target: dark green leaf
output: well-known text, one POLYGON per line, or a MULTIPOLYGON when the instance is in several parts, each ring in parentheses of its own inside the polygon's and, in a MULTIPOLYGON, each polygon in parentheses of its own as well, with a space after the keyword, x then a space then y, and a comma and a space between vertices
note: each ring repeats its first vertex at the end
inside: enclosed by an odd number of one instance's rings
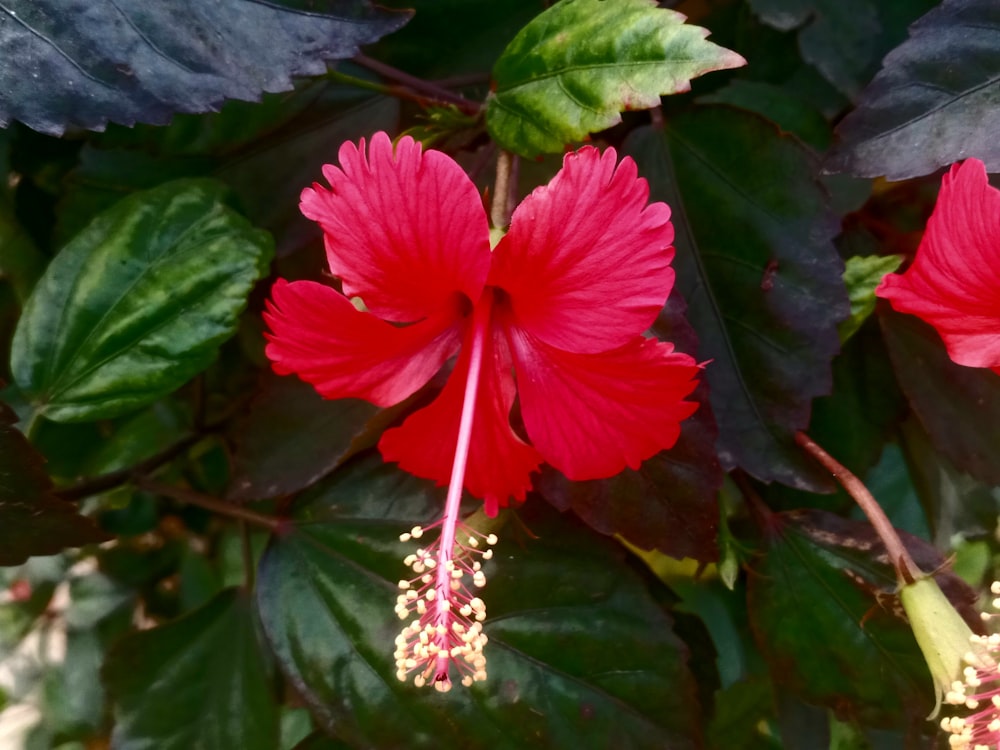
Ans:
POLYGON ((105 541, 108 537, 87 518, 78 514, 74 506, 56 497, 52 492, 52 485, 43 468, 43 459, 14 426, 18 418, 6 404, 0 403, 0 566, 19 565, 30 556, 54 554, 67 547, 74 547, 105 541))
POLYGON ((565 145, 620 122, 620 111, 657 107, 661 95, 688 91, 691 79, 714 70, 738 67, 746 63, 741 56, 705 40, 707 30, 686 24, 684 15, 659 7, 651 0, 562 0, 527 24, 504 51, 493 69, 494 87, 487 101, 486 124, 499 146, 526 156, 563 151, 565 145))
POLYGON ((45 267, 45 259, 20 224, 14 212, 13 207, 5 196, 0 195, 0 280, 5 280, 11 283, 16 293, 18 302, 23 305, 35 283, 45 267))
POLYGON ((785 31, 799 28, 798 41, 803 58, 820 70, 825 77, 847 96, 853 97, 867 81, 867 71, 875 56, 880 26, 876 8, 871 0, 750 0, 752 9, 765 23, 785 31))
POLYGON ((270 236, 254 228, 224 204, 224 189, 211 181, 178 181, 127 197, 95 219, 51 263, 26 306, 14 338, 11 360, 14 377, 46 417, 59 421, 83 421, 120 415, 164 396, 210 364, 220 343, 235 331, 236 320, 255 281, 266 272, 271 253, 270 236))
POLYGON ((116 724, 111 744, 119 750, 135 750, 154 747, 158 750, 188 750, 193 747, 205 750, 273 750, 278 741, 278 712, 270 684, 266 656, 259 645, 249 600, 244 593, 229 588, 200 609, 160 627, 126 636, 109 654, 103 678, 116 704, 116 724))
POLYGON ((857 175, 898 180, 930 173, 950 163, 972 156, 982 159, 990 171, 1000 171, 1000 146, 994 134, 1000 129, 1000 6, 993 0, 947 0, 912 25, 909 39, 884 58, 882 69, 862 94, 856 109, 845 117, 836 131, 840 142, 830 154, 824 167, 832 171, 847 171, 857 175))
MULTIPOLYGON (((717 494, 724 477, 714 448, 718 432, 708 399, 708 391, 703 382, 689 399, 701 403, 699 410, 682 424, 681 437, 675 446, 645 461, 638 470, 627 469, 610 479, 572 483, 552 467, 544 467, 536 486, 553 505, 563 511, 571 509, 595 530, 605 534, 620 534, 633 544, 646 550, 657 549, 678 559, 688 557, 707 562, 718 560, 717 533, 719 514, 717 494)), ((678 350, 695 355, 698 341, 684 315, 686 307, 678 294, 673 294, 653 328, 658 337, 675 344, 678 350)))
POLYGON ((246 418, 238 422, 234 430, 233 478, 229 498, 236 500, 254 500, 288 494, 305 488, 328 473, 358 448, 357 442, 379 410, 366 402, 354 399, 327 400, 318 395, 313 387, 294 377, 269 376, 246 418))
POLYGON ((387 12, 362 0, 316 3, 305 0, 220 0, 206 4, 197 0, 160 0, 154 3, 123 5, 112 0, 8 0, 0 14, 0 48, 6 58, 20 61, 0 69, 0 124, 5 125, 16 119, 41 132, 60 136, 66 128, 102 129, 110 121, 126 124, 168 122, 174 113, 215 111, 225 98, 256 100, 265 92, 291 90, 293 76, 325 74, 327 61, 351 57, 364 45, 404 25, 409 14, 387 12))
MULTIPOLYGON (((775 677, 801 700, 837 709, 873 726, 901 726, 909 719, 925 716, 932 706, 932 679, 896 596, 897 580, 885 550, 867 523, 849 520, 820 511, 797 511, 768 517, 763 556, 753 564, 753 575, 748 578, 751 625, 775 677)), ((974 618, 976 593, 951 573, 940 572, 935 577, 951 600, 969 619, 974 618)), ((932 546, 903 532, 903 540, 919 566, 928 571, 939 570, 945 561, 932 546)))
POLYGON ((621 548, 554 514, 542 502, 526 505, 524 521, 539 539, 502 539, 486 569, 488 681, 468 689, 458 686, 444 694, 397 681, 392 660, 393 640, 401 624, 392 612, 404 555, 414 550, 398 541, 399 533, 440 514, 442 492, 369 456, 347 466, 309 498, 291 529, 274 539, 260 566, 257 603, 264 630, 284 672, 326 729, 356 747, 454 748, 698 748, 698 711, 683 646, 672 633, 670 621, 625 563, 621 548))
POLYGON ((801 99, 777 85, 758 81, 737 79, 713 93, 699 98, 698 103, 727 104, 756 113, 775 123, 785 132, 793 134, 812 147, 823 150, 829 145, 832 135, 830 127, 821 113, 808 102, 801 99))
POLYGON ((829 488, 830 484, 791 442, 791 433, 808 425, 812 397, 830 392, 830 361, 839 348, 836 326, 848 313, 842 262, 830 240, 837 230, 837 221, 827 210, 825 192, 814 182, 815 161, 796 139, 781 137, 772 125, 752 115, 724 107, 708 107, 671 118, 664 133, 647 127, 634 131, 624 144, 650 183, 652 197, 671 205, 676 233, 678 286, 688 303, 688 315, 699 337, 699 359, 711 360, 704 370, 719 431, 718 453, 725 467, 740 466, 764 481, 776 480, 805 489, 829 488))
POLYGON ((899 314, 885 308, 880 317, 888 349, 899 383, 937 450, 962 470, 992 486, 1000 485, 1000 378, 989 369, 963 367, 952 362, 935 330, 915 316, 899 314))

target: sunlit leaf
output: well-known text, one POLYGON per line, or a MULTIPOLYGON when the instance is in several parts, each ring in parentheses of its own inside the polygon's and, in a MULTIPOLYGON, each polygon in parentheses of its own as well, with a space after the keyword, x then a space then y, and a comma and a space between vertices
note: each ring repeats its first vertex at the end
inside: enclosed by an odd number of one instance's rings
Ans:
POLYGON ((865 320, 874 312, 876 303, 875 290, 885 275, 896 271, 905 259, 899 255, 852 257, 845 262, 844 278, 851 306, 850 317, 840 323, 838 331, 842 343, 848 340, 860 327, 865 320))
POLYGON ((694 748, 700 746, 698 712, 683 646, 672 633, 670 621, 624 561, 621 547, 561 518, 538 502, 526 506, 523 521, 538 539, 522 538, 509 526, 486 569, 488 680, 469 689, 457 686, 447 694, 397 681, 392 660, 393 641, 401 623, 392 612, 404 555, 413 548, 398 541, 399 532, 437 517, 444 493, 370 456, 354 461, 309 496, 291 529, 274 539, 259 568, 257 604, 264 630, 286 676, 310 705, 319 723, 353 746, 424 748, 694 748))
POLYGON ((68 128, 102 129, 109 121, 129 125, 139 122, 163 124, 176 112, 202 112, 216 110, 226 98, 258 100, 263 92, 289 91, 294 76, 325 74, 327 61, 349 58, 363 45, 403 26, 409 14, 380 9, 363 0, 317 3, 300 0, 219 0, 207 4, 198 0, 159 0, 154 3, 124 4, 109 0, 8 0, 0 11, 0 46, 5 58, 18 60, 18 64, 0 67, 0 126, 18 120, 37 130, 58 136, 68 128))
POLYGON ((562 0, 527 24, 504 51, 493 69, 494 87, 487 101, 486 120, 490 133, 500 146, 525 156, 561 152, 567 144, 620 122, 620 112, 657 106, 661 95, 688 91, 691 79, 714 70, 738 67, 746 63, 741 56, 705 40, 707 30, 684 23, 684 15, 658 7, 654 0, 562 0))
POLYGON ((994 0, 946 0, 911 26, 909 39, 884 58, 882 69, 861 95, 857 108, 846 116, 837 129, 838 143, 825 162, 826 169, 870 177, 882 176, 893 181, 930 173, 944 166, 973 155, 986 163, 989 171, 1000 171, 1000 144, 994 135, 1000 128, 1000 8, 994 0))
POLYGON ((78 514, 75 506, 56 497, 52 491, 52 484, 43 467, 43 459, 14 426, 18 418, 6 404, 0 403, 0 566, 18 565, 31 556, 53 554, 67 548, 105 541, 108 537, 87 518, 78 514))
POLYGON ((776 480, 805 489, 829 488, 829 479, 819 474, 791 441, 791 433, 808 425, 812 399, 831 390, 830 363, 839 346, 835 325, 849 313, 841 261, 831 241, 838 225, 828 210, 826 194, 815 181, 815 158, 795 139, 781 136, 772 125, 750 114, 723 107, 708 107, 671 118, 664 132, 646 128, 635 129, 624 145, 650 183, 652 197, 672 206, 675 231, 677 286, 688 302, 688 316, 699 338, 698 359, 712 361, 704 370, 719 431, 718 451, 724 467, 740 466, 764 481, 776 480))
POLYGON ((195 747, 207 750, 274 750, 278 736, 278 713, 269 677, 266 656, 259 643, 247 594, 230 588, 201 608, 181 618, 151 630, 131 634, 120 641, 109 656, 103 677, 116 705, 116 724, 111 744, 119 750, 138 750, 155 747, 159 750, 188 750, 195 747))
POLYGON ((10 364, 17 382, 46 417, 59 421, 81 421, 113 416, 134 410, 174 390, 212 361, 218 345, 232 334, 253 284, 266 270, 272 249, 268 234, 255 229, 223 203, 225 190, 211 181, 178 181, 127 197, 95 219, 63 249, 46 270, 26 306, 14 338, 10 364))

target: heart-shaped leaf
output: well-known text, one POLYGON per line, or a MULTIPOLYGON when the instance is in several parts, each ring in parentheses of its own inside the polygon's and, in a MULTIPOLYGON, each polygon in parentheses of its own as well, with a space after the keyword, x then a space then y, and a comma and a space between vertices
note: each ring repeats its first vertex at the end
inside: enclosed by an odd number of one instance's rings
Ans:
POLYGON ((442 492, 368 455, 343 467, 333 479, 310 494, 291 529, 275 538, 260 564, 257 603, 263 628, 283 671, 327 730, 357 747, 456 748, 692 748, 700 746, 700 724, 684 647, 672 633, 670 620, 625 563, 622 549, 537 503, 526 505, 524 520, 538 539, 502 539, 484 568, 489 581, 482 595, 488 606, 487 682, 442 693, 398 681, 392 659, 393 641, 402 623, 393 615, 397 581, 406 570, 401 559, 415 548, 399 543, 398 534, 439 516, 442 492))
POLYGON ((12 345, 11 368, 17 382, 46 417, 58 421, 82 421, 115 416, 136 409, 172 391, 210 364, 220 343, 235 332, 237 318, 255 281, 265 273, 272 253, 270 236, 252 226, 224 204, 225 189, 214 181, 192 180, 173 182, 129 196, 98 216, 57 255, 36 287, 23 312, 12 345))
POLYGON ((174 113, 216 111, 225 98, 258 100, 263 92, 289 91, 294 76, 325 74, 327 61, 352 57, 361 46, 403 26, 410 14, 384 10, 362 0, 318 4, 307 0, 213 0, 158 0, 152 3, 121 3, 114 0, 8 0, 0 10, 0 48, 5 59, 18 62, 0 67, 0 125, 5 126, 16 119, 41 132, 59 136, 68 128, 102 129, 109 121, 129 125, 139 122, 165 124, 174 113))
POLYGON ((109 537, 89 519, 78 514, 74 506, 56 497, 52 491, 52 483, 43 468, 44 459, 15 427, 17 416, 6 404, 0 403, 0 566, 20 565, 30 556, 55 554, 65 548, 106 541, 109 537))
POLYGON ((187 750, 193 747, 209 750, 273 750, 278 744, 278 712, 271 686, 267 658, 258 641, 250 600, 244 592, 228 589, 198 610, 165 625, 130 635, 121 640, 109 655, 104 670, 104 680, 116 704, 116 724, 111 743, 119 750, 139 750, 153 747, 163 750, 187 750))
MULTIPOLYGON (((933 705, 931 679, 922 655, 896 596, 897 581, 885 550, 867 523, 849 520, 820 510, 790 512, 768 517, 763 556, 753 564, 753 574, 749 579, 750 621, 775 678, 806 701, 838 709, 874 726, 897 727, 926 714, 933 705)), ((952 573, 940 572, 935 578, 952 601, 968 618, 974 618, 975 593, 952 573)), ((945 561, 930 544, 903 533, 904 542, 918 564, 926 571, 941 569, 945 561)))
POLYGON ((704 370, 719 431, 718 452, 725 467, 740 466, 764 481, 776 480, 805 489, 829 489, 829 479, 817 472, 791 440, 791 433, 808 425, 811 401, 831 388, 830 362, 839 348, 836 325, 849 314, 842 263, 831 241, 839 224, 827 208, 827 195, 815 181, 815 158, 794 138, 780 136, 772 125, 754 115, 722 107, 707 107, 672 117, 664 132, 644 127, 632 132, 624 145, 650 183, 651 196, 672 206, 675 230, 677 285, 688 304, 688 317, 699 336, 699 359, 712 361, 704 370))
POLYGON ((603 130, 620 121, 620 111, 656 107, 661 95, 688 91, 691 79, 710 71, 738 67, 747 63, 740 55, 706 41, 707 30, 684 23, 685 17, 677 12, 659 8, 654 0, 561 0, 525 26, 503 52, 493 70, 494 87, 487 101, 486 123, 492 137, 502 147, 526 156, 561 152, 568 143, 584 139, 590 133, 603 130))
POLYGON ((861 95, 856 109, 847 115, 836 130, 840 142, 829 155, 824 167, 832 171, 845 171, 865 177, 883 176, 894 181, 931 173, 939 168, 973 155, 986 163, 989 171, 1000 171, 1000 144, 994 134, 1000 129, 1000 14, 995 0, 946 0, 911 26, 909 39, 884 58, 882 69, 861 95))

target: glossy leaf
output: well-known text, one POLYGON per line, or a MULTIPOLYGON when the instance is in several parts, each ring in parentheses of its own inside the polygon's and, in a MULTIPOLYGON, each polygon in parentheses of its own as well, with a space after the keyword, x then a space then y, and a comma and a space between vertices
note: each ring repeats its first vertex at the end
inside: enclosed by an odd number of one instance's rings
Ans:
MULTIPOLYGON (((769 517, 762 557, 752 564, 754 573, 749 579, 750 622, 775 679, 807 702, 837 709, 873 726, 896 727, 927 714, 933 704, 930 674, 896 597, 896 579, 886 553, 868 523, 847 520, 821 511, 798 511, 769 517)), ((976 594, 951 573, 938 573, 938 582, 955 605, 972 619, 976 594)), ((942 567, 944 560, 933 547, 904 533, 904 541, 920 567, 931 572, 942 567)))
POLYGON ((15 427, 18 418, 6 404, 0 403, 0 566, 18 565, 31 556, 54 554, 68 547, 75 547, 105 541, 109 538, 89 518, 79 515, 74 505, 60 499, 53 494, 51 481, 43 469, 44 460, 15 427))
POLYGON ((725 468, 739 466, 765 481, 777 480, 804 489, 828 489, 829 479, 819 474, 791 441, 791 433, 808 425, 811 400, 831 390, 830 362, 839 347, 835 325, 849 313, 841 262, 831 241, 838 224, 827 208, 825 192, 814 182, 815 163, 809 152, 795 139, 780 136, 773 126, 752 115, 721 107, 709 107, 671 118, 665 132, 641 127, 624 144, 650 183, 652 197, 672 205, 675 230, 677 286, 688 302, 688 316, 699 337, 698 359, 711 361, 705 372, 719 429, 718 452, 725 468))
POLYGON ((67 128, 103 129, 108 122, 165 124, 174 113, 215 111, 225 98, 258 100, 263 92, 289 91, 294 76, 325 74, 327 61, 352 57, 361 46, 401 27, 409 14, 389 12, 362 0, 317 4, 300 0, 258 1, 232 0, 205 3, 194 0, 163 0, 150 4, 123 4, 108 0, 8 0, 0 13, 0 48, 6 57, 20 62, 0 68, 0 126, 18 120, 41 132, 60 136, 67 128))
POLYGON ((397 540, 401 531, 439 516, 443 493, 369 455, 350 464, 311 495, 296 516, 295 526, 274 540, 260 565, 257 604, 264 630, 283 671, 324 727, 355 747, 453 748, 694 748, 700 746, 698 710, 685 660, 685 648, 671 632, 671 622, 623 561, 621 548, 559 518, 543 504, 528 502, 523 521, 539 539, 517 538, 517 532, 509 528, 486 569, 488 681, 469 689, 458 687, 444 694, 397 681, 391 655, 400 622, 392 612, 404 555, 413 549, 397 540))
POLYGON ((160 627, 132 634, 121 640, 108 657, 103 677, 115 704, 116 724, 111 743, 119 750, 136 750, 153 747, 159 750, 187 750, 194 747, 210 750, 273 750, 278 740, 278 714, 269 676, 267 658, 258 642, 249 597, 237 590, 229 588, 200 609, 160 627))
MULTIPOLYGON (((380 410, 366 402, 353 399, 325 400, 309 385, 294 377, 279 377, 267 376, 261 391, 247 415, 234 429, 233 477, 229 497, 235 500, 252 500, 288 494, 307 487, 328 473, 365 442, 363 436, 366 427, 380 410)), ((377 433, 367 441, 370 445, 377 437, 377 433)))
POLYGON ((746 64, 741 56, 705 40, 707 30, 686 24, 684 15, 659 7, 651 0, 561 0, 524 27, 503 52, 493 70, 494 87, 487 101, 486 121, 490 134, 501 147, 526 156, 561 152, 567 144, 620 122, 620 111, 657 107, 661 95, 688 91, 691 79, 711 71, 737 67, 746 64))
POLYGON ((972 155, 984 161, 990 171, 1000 171, 1000 145, 994 135, 1000 127, 1000 8, 994 0, 946 0, 911 26, 909 39, 885 57, 881 70, 861 95, 857 108, 846 116, 837 128, 838 143, 825 162, 826 169, 870 177, 883 176, 892 181, 926 174, 972 155))
POLYGON ((213 361, 218 345, 235 331, 236 320, 255 281, 266 272, 272 249, 268 234, 255 229, 223 203, 225 190, 210 181, 177 181, 126 198, 99 216, 69 243, 51 263, 26 306, 15 335, 10 363, 16 381, 46 417, 59 421, 80 421, 105 418, 132 411, 174 390, 213 361))
POLYGON ((886 343, 899 383, 937 450, 962 470, 992 486, 1000 485, 1000 378, 989 369, 965 367, 952 363, 935 329, 913 316, 900 314, 886 309, 880 316, 886 343))
MULTIPOLYGON (((571 509, 592 528, 604 534, 619 534, 638 547, 649 550, 656 549, 678 559, 688 557, 707 562, 718 560, 717 537, 719 514, 717 494, 724 477, 714 449, 718 431, 709 401, 707 388, 703 382, 690 398, 700 404, 699 410, 681 424, 681 438, 675 446, 645 461, 638 470, 627 469, 608 479, 572 483, 552 467, 544 467, 536 486, 549 502, 562 511, 571 509)), ((679 351, 695 355, 698 341, 685 317, 686 306, 674 293, 652 329, 660 339, 673 342, 679 351)))
POLYGON ((798 29, 799 48, 803 58, 814 66, 845 95, 853 98, 867 81, 867 70, 874 60, 880 28, 877 8, 873 0, 751 0, 750 4, 755 13, 766 23, 783 31, 798 29))

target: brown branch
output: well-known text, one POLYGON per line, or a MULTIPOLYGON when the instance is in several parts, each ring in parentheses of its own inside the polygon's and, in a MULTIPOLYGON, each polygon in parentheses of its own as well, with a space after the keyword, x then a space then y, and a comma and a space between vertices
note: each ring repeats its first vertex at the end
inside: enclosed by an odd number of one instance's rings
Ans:
POLYGON ((438 85, 411 75, 360 53, 352 59, 358 64, 390 80, 407 87, 429 99, 454 105, 467 114, 473 115, 479 112, 481 108, 479 104, 438 85))
POLYGON ((511 185, 512 169, 514 158, 513 154, 504 150, 500 150, 497 160, 495 185, 490 213, 491 221, 495 229, 505 229, 509 226, 511 213, 511 185))
POLYGON ((903 544, 897 532, 874 497, 861 480, 831 456, 805 433, 798 431, 795 435, 795 442, 827 469, 855 501, 864 513, 886 547, 901 584, 906 585, 923 578, 924 574, 916 564, 903 544))
POLYGON ((261 514, 231 503, 185 488, 160 483, 144 477, 139 477, 134 481, 137 487, 148 492, 169 497, 180 502, 200 507, 215 513, 250 523, 270 530, 276 533, 281 531, 286 527, 287 521, 282 518, 261 514))

